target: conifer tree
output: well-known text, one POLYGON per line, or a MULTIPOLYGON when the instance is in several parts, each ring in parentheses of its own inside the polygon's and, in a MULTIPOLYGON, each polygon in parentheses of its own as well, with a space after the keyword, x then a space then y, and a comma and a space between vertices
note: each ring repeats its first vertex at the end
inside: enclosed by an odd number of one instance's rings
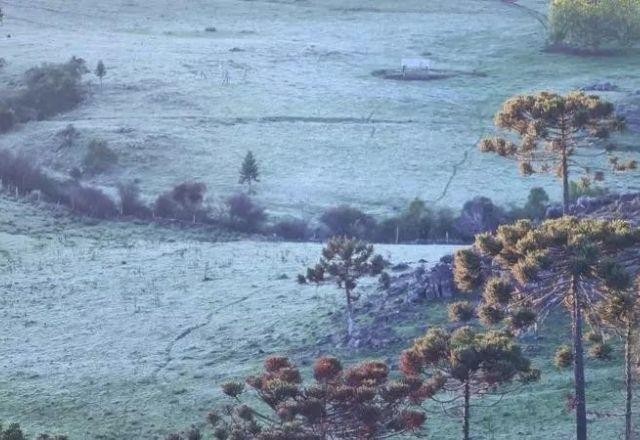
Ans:
POLYGON ((344 289, 347 305, 347 329, 348 339, 351 340, 355 329, 355 325, 353 309, 353 303, 359 298, 355 291, 358 280, 365 276, 375 276, 381 274, 384 269, 386 263, 380 255, 374 255, 374 249, 372 245, 359 240, 346 237, 332 237, 322 251, 322 257, 317 265, 307 269, 307 274, 298 276, 298 281, 319 284, 326 282, 335 282, 339 288, 344 289))
MULTIPOLYGON (((411 348, 401 353, 400 368, 407 377, 414 378, 424 375, 428 378, 421 387, 413 394, 413 398, 420 401, 430 398, 438 401, 437 394, 443 392, 453 394, 453 399, 448 401, 449 406, 462 399, 462 439, 467 440, 471 438, 470 429, 472 398, 492 393, 497 387, 511 382, 517 379, 523 382, 529 382, 537 380, 540 374, 539 370, 532 368, 530 361, 523 354, 519 345, 515 343, 513 335, 506 331, 481 331, 470 326, 465 326, 450 332, 438 327, 431 329, 422 337, 416 340, 411 348)), ((468 306, 456 303, 464 309, 468 306)))
POLYGON ((625 440, 633 439, 632 405, 634 382, 632 361, 637 345, 638 329, 640 325, 640 278, 635 290, 619 291, 611 292, 597 308, 597 316, 605 326, 609 327, 623 339, 624 343, 625 409, 625 440))
POLYGON ((100 82, 101 90, 102 88, 103 78, 105 77, 107 73, 106 68, 102 60, 100 60, 97 65, 95 71, 95 75, 99 78, 100 82))
POLYGON ((207 419, 214 430, 214 438, 220 439, 289 440, 374 440, 410 434, 421 428, 426 420, 425 412, 410 399, 410 395, 422 385, 418 379, 390 380, 389 367, 383 362, 367 362, 345 369, 337 358, 323 357, 316 360, 313 370, 315 380, 310 384, 305 384, 298 368, 285 357, 271 357, 265 360, 264 372, 260 375, 247 378, 246 383, 258 399, 253 399, 251 406, 242 403, 240 399, 246 392, 245 384, 238 382, 230 382, 222 386, 223 392, 235 401, 236 405, 208 415, 207 419))
POLYGON ((522 329, 534 324, 535 312, 543 318, 552 308, 562 305, 570 317, 572 325, 572 342, 576 408, 576 424, 577 440, 587 440, 584 364, 583 329, 585 317, 593 320, 597 305, 611 289, 626 289, 630 282, 629 271, 634 270, 640 255, 640 230, 623 221, 579 220, 570 216, 556 220, 549 220, 534 228, 531 222, 522 220, 512 225, 501 226, 495 234, 478 234, 473 248, 458 252, 455 261, 455 277, 458 287, 464 291, 471 291, 484 285, 485 315, 500 320, 506 317, 513 328, 522 329))
POLYGON ((252 182, 259 182, 259 170, 257 162, 252 152, 248 151, 243 161, 240 171, 239 184, 247 184, 248 186, 249 193, 252 193, 252 182))
POLYGON ((614 171, 624 171, 636 168, 636 161, 631 161, 624 163, 609 154, 613 146, 605 142, 611 133, 622 129, 625 123, 615 115, 613 105, 595 96, 587 95, 581 92, 572 92, 565 96, 548 92, 543 92, 536 95, 516 96, 506 101, 495 117, 495 124, 498 128, 515 134, 515 139, 502 137, 487 138, 482 140, 479 146, 482 152, 491 152, 519 162, 521 172, 525 175, 546 172, 556 173, 562 182, 564 214, 567 214, 570 199, 569 188, 569 177, 572 168, 580 167, 589 173, 593 171, 594 180, 600 180, 605 177, 602 169, 593 169, 579 160, 594 157, 593 146, 597 145, 609 158, 614 171))

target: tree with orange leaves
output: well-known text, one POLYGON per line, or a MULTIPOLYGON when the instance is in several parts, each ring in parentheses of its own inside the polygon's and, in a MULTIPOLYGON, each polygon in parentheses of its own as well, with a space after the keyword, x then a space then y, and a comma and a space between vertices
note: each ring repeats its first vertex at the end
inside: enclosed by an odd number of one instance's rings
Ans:
POLYGON ((215 439, 290 440, 322 440, 335 439, 372 440, 416 432, 422 427, 426 419, 425 413, 412 402, 411 395, 421 388, 422 382, 417 378, 390 380, 388 366, 382 362, 367 362, 345 369, 337 358, 323 357, 316 360, 313 371, 315 380, 313 384, 305 385, 298 368, 285 357, 271 357, 265 360, 264 371, 261 375, 249 377, 245 383, 231 382, 223 385, 222 392, 238 403, 209 414, 208 421, 213 427, 215 439), (239 399, 248 386, 262 404, 261 409, 243 404, 239 399))

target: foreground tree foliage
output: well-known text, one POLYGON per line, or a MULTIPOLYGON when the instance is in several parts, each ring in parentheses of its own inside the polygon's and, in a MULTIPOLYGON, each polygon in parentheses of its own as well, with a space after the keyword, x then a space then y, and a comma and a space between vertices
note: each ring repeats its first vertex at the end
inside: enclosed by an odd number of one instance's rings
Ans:
POLYGON ((636 283, 635 290, 617 291, 610 292, 604 301, 597 307, 597 318, 607 327, 615 332, 624 342, 624 364, 625 398, 625 440, 631 440, 633 436, 632 407, 633 391, 635 383, 633 371, 633 360, 637 353, 638 331, 640 324, 640 278, 636 283))
MULTIPOLYGON (((513 334, 507 331, 483 331, 467 325, 451 332, 438 328, 430 329, 425 336, 416 340, 411 348, 402 353, 400 361, 400 369, 406 376, 415 380, 424 376, 426 380, 419 390, 412 395, 418 401, 432 399, 449 406, 462 406, 463 440, 470 440, 471 399, 496 392, 499 386, 518 380, 525 382, 537 381, 541 373, 532 367, 529 359, 524 356, 519 345, 515 342, 513 334), (442 392, 454 396, 444 402, 436 396, 442 392), (457 404, 461 399, 462 405, 457 404)), ((473 314, 470 303, 456 302, 449 310, 451 321, 466 322, 472 320, 473 314)))
POLYGON ((549 21, 550 25, 550 36, 552 44, 556 46, 564 46, 571 49, 577 49, 595 53, 601 48, 606 46, 610 47, 629 46, 640 40, 640 0, 553 0, 551 4, 549 21))
POLYGON ((425 413, 413 404, 409 396, 422 385, 418 379, 389 380, 389 367, 381 362, 367 362, 344 370, 338 359, 331 357, 319 358, 314 364, 314 383, 305 386, 299 370, 285 357, 270 357, 265 362, 265 371, 260 376, 250 377, 245 381, 260 403, 260 407, 250 406, 240 402, 240 398, 245 392, 245 384, 233 382, 222 385, 223 392, 235 400, 237 404, 209 414, 208 421, 213 426, 215 439, 254 440, 272 440, 379 439, 416 431, 422 427, 426 419, 425 413))
POLYGON ((485 285, 484 301, 486 306, 496 311, 496 321, 507 318, 513 328, 524 329, 531 325, 535 319, 534 310, 542 319, 553 307, 562 306, 571 316, 573 361, 575 385, 577 440, 585 440, 587 436, 584 366, 583 329, 585 317, 595 321, 596 306, 612 290, 625 290, 630 284, 629 270, 637 270, 639 255, 640 231, 624 221, 581 220, 569 217, 547 221, 535 228, 530 221, 520 221, 512 225, 500 227, 496 233, 478 235, 473 249, 460 251, 455 260, 457 286, 464 291, 471 291, 485 285))
POLYGON ((306 275, 300 275, 297 280, 301 283, 311 283, 320 284, 326 282, 336 282, 338 287, 344 290, 347 304, 347 330, 349 341, 353 337, 355 326, 353 304, 358 298, 355 289, 359 279, 363 277, 380 275, 384 269, 386 262, 380 255, 375 255, 373 245, 359 240, 346 237, 333 237, 322 250, 322 257, 316 266, 308 268, 306 275))
MULTIPOLYGON (((594 170, 580 162, 580 158, 593 157, 593 146, 598 145, 605 153, 609 153, 613 147, 604 143, 611 133, 622 129, 625 125, 615 114, 613 105, 595 96, 587 95, 581 92, 573 92, 565 96, 548 92, 535 95, 517 96, 507 100, 495 117, 495 124, 498 128, 515 134, 518 140, 501 137, 488 138, 481 140, 480 147, 482 152, 491 152, 519 162, 521 172, 525 175, 546 172, 556 173, 562 182, 564 214, 568 212, 570 197, 569 177, 571 168, 580 167, 589 172, 593 171, 594 180, 602 180, 604 174, 602 170, 594 170)), ((637 168, 636 161, 621 163, 617 158, 610 156, 610 161, 615 171, 624 171, 637 168)))

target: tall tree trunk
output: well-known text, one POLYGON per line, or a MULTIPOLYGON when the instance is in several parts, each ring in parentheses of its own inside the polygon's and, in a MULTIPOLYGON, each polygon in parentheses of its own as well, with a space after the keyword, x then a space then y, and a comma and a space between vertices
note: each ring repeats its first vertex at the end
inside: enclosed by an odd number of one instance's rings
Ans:
POLYGON ((562 157, 561 170, 563 190, 563 215, 567 215, 569 210, 570 197, 569 184, 569 180, 568 161, 566 147, 563 148, 562 157))
POLYGON ((582 313, 579 301, 579 297, 576 278, 573 276, 571 282, 573 305, 572 317, 573 323, 573 343, 574 365, 574 370, 576 409, 576 440, 587 440, 586 394, 585 388, 584 359, 583 339, 582 330, 583 322, 582 313))
POLYGON ((625 379, 626 395, 625 428, 625 440, 631 440, 633 435, 632 416, 633 379, 632 374, 632 351, 631 346, 632 330, 632 326, 629 322, 627 329, 625 344, 625 379))
POLYGON ((464 397, 463 420, 463 440, 470 440, 470 385, 467 379, 464 386, 464 397))
POLYGON ((345 289, 347 298, 347 328, 348 340, 350 341, 352 337, 354 332, 355 326, 353 315, 353 307, 350 289, 345 289))

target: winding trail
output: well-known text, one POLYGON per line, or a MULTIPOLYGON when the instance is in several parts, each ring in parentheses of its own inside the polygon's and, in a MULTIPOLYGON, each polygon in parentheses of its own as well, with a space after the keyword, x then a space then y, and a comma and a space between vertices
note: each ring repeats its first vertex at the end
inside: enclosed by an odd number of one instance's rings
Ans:
POLYGON ((238 304, 247 300, 250 296, 246 296, 219 307, 208 314, 203 322, 192 326, 188 327, 175 337, 167 346, 165 350, 165 360, 155 368, 151 375, 152 380, 156 382, 159 374, 170 364, 173 359, 172 354, 175 345, 181 340, 188 336, 193 332, 210 324, 214 315, 234 305, 238 304))

